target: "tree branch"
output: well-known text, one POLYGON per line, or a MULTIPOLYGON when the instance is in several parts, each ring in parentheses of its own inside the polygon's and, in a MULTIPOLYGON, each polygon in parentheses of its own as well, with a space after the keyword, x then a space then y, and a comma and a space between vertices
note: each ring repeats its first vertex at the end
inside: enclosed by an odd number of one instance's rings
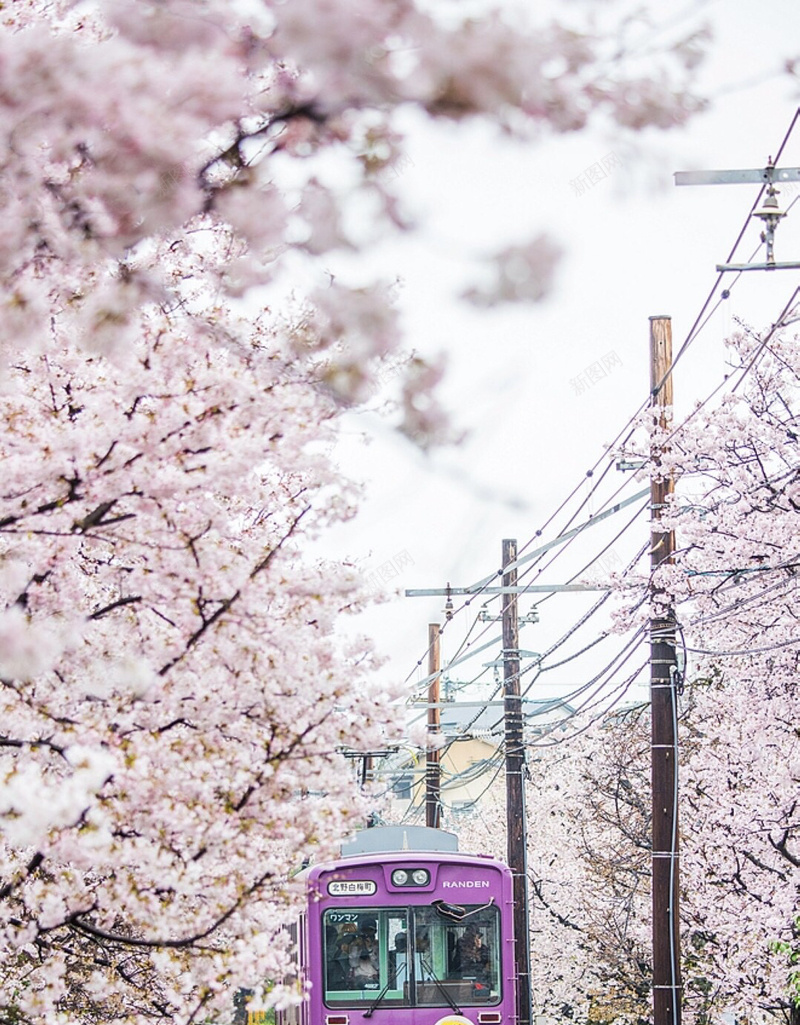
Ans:
POLYGON ((90 937, 127 946, 152 949, 181 949, 196 945, 216 931, 241 908, 245 901, 262 887, 273 876, 273 872, 267 872, 260 877, 218 918, 204 930, 193 935, 179 939, 155 939, 151 940, 139 937, 131 937, 101 929, 84 920, 83 915, 87 912, 76 912, 64 921, 64 925, 90 937))
MULTIPOLYGON (((241 596, 240 587, 228 598, 223 601, 215 611, 188 639, 183 650, 171 660, 163 665, 159 671, 158 676, 165 676, 172 668, 183 660, 189 652, 200 640, 203 636, 221 617, 225 615, 241 596)), ((286 542, 293 534, 302 519, 311 508, 307 505, 298 515, 287 532, 278 543, 250 572, 248 579, 252 580, 267 568, 286 542)))
POLYGON ((35 872, 40 866, 44 860, 44 856, 41 852, 37 852, 31 859, 25 869, 23 874, 14 881, 3 885, 0 889, 0 900, 6 899, 23 881, 26 878, 35 872))
POLYGON ((120 607, 139 602, 143 599, 140 595, 134 595, 119 599, 112 603, 97 610, 89 615, 89 620, 95 620, 99 619, 106 614, 120 607))

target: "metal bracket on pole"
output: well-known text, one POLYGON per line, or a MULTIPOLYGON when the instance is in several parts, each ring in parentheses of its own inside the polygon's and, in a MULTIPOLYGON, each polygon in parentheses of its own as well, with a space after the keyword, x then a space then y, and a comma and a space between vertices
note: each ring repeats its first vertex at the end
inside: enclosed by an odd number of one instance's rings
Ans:
POLYGON ((416 597, 439 596, 446 594, 458 596, 507 595, 511 594, 518 595, 538 593, 576 592, 609 590, 611 585, 599 584, 530 584, 508 587, 483 587, 479 588, 475 585, 468 587, 457 587, 418 589, 406 589, 403 594, 407 597, 416 597))
POLYGON ((741 184, 745 183, 772 184, 783 182, 800 181, 800 168, 777 168, 770 164, 763 169, 725 170, 707 170, 683 172, 674 172, 675 185, 741 184))
POLYGON ((800 269, 800 262, 792 261, 776 262, 774 258, 774 235, 779 222, 787 214, 779 210, 777 196, 780 191, 774 187, 776 183, 800 181, 800 167, 776 168, 770 158, 766 167, 762 169, 721 170, 674 172, 675 185, 701 185, 757 183, 767 187, 767 194, 761 207, 751 214, 763 222, 764 226, 760 240, 766 244, 766 262, 743 264, 717 264, 716 268, 718 272, 729 271, 800 269))

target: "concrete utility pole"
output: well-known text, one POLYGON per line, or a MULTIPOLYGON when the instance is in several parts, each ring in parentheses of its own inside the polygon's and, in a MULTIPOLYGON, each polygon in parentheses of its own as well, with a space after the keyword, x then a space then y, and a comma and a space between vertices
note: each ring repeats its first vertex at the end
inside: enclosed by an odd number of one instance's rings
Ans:
POLYGON ((502 621, 506 763, 507 827, 507 860, 513 874, 514 888, 514 925, 517 983, 518 1025, 530 1025, 531 1016, 529 917, 527 867, 527 828, 525 793, 525 752, 523 740, 523 722, 520 686, 520 667, 517 582, 517 540, 505 539, 502 543, 503 582, 502 621))
MULTIPOLYGON (((527 867, 527 828, 524 781, 525 761, 520 673, 518 594, 598 590, 603 586, 582 584, 550 585, 541 583, 519 586, 517 582, 518 567, 568 541, 634 502, 639 501, 649 492, 645 489, 517 559, 516 540, 504 540, 502 546, 502 587, 490 586, 497 576, 497 572, 467 587, 406 589, 406 597, 446 596, 449 602, 454 595, 475 596, 502 595, 502 634, 504 677, 504 702, 507 796, 507 859, 514 878, 514 921, 518 1014, 516 1025, 531 1025, 529 918, 527 867)), ((432 688, 440 676, 438 649, 439 627, 435 627, 437 633, 436 642, 429 633, 429 675, 419 683, 432 688)), ((495 638, 450 663, 450 669, 485 649, 494 647, 500 638, 495 638)), ((431 824, 428 814, 433 805, 431 790, 426 790, 426 821, 431 824)), ((438 691, 430 689, 428 706, 439 706, 438 691)), ((430 759, 426 764, 426 777, 430 788, 431 764, 430 759)), ((430 731, 434 721, 429 713, 428 724, 430 731)))
MULTIPOLYGON (((677 690, 676 626, 674 612, 663 591, 651 582, 651 603, 658 614, 651 619, 651 684, 652 878, 653 994, 654 1025, 681 1025, 681 979, 679 910, 677 690)), ((673 405, 671 318, 663 316, 650 317, 651 400, 655 422, 664 429, 668 424, 666 408, 673 405)), ((660 471, 663 449, 654 444, 651 450, 651 571, 673 560, 675 547, 674 532, 662 530, 659 520, 667 498, 675 490, 672 476, 663 477, 660 471)))
POLYGON ((429 741, 436 743, 435 747, 428 747, 426 758, 426 826, 439 829, 441 822, 441 778, 439 738, 440 734, 440 626, 436 622, 428 626, 428 676, 436 675, 430 682, 428 690, 428 709, 427 720, 429 741))

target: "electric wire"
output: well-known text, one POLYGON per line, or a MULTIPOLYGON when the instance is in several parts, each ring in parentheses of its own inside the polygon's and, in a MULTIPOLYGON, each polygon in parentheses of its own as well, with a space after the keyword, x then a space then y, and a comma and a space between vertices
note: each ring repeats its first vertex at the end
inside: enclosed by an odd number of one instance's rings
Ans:
MULTIPOLYGON (((543 673, 575 659, 602 641, 612 636, 607 632, 602 634, 579 651, 551 666, 543 666, 544 656, 539 656, 526 667, 521 667, 519 671, 498 683, 484 705, 463 728, 465 732, 469 731, 488 708, 488 703, 498 695, 504 685, 515 683, 534 669, 537 674, 520 693, 520 697, 524 698, 543 673)), ((570 700, 581 695, 586 689, 592 686, 610 672, 621 653, 617 653, 599 672, 586 683, 555 699, 548 699, 548 706, 567 704, 570 700)), ((550 648, 549 652, 557 650, 579 629, 610 596, 610 592, 606 592, 595 604, 566 634, 550 648)), ((623 653, 628 646, 637 642, 640 631, 636 631, 627 641, 622 650, 623 653)), ((501 716, 491 727, 494 731, 503 720, 501 716)))
MULTIPOLYGON (((575 730, 567 738, 559 738, 543 743, 539 739, 526 743, 527 748, 551 748, 574 740, 585 733, 600 720, 606 717, 609 713, 625 695, 630 687, 648 666, 649 660, 645 659, 619 684, 612 693, 616 693, 618 697, 613 701, 605 703, 594 717, 575 730)), ((544 737, 556 732, 557 727, 555 725, 544 734, 544 737)), ((578 712, 571 718, 578 718, 578 712)))
POLYGON ((800 637, 796 637, 787 641, 779 642, 766 646, 757 648, 750 646, 741 649, 729 650, 715 650, 691 647, 687 646, 686 651, 693 654, 699 654, 708 655, 721 658, 756 654, 767 653, 796 645, 800 645, 800 637))
MULTIPOLYGON (((546 672, 576 658, 581 652, 576 653, 551 666, 543 666, 544 660, 564 645, 608 600, 611 596, 612 591, 607 591, 599 597, 592 607, 585 612, 571 627, 540 656, 540 672, 546 672)), ((623 576, 632 569, 651 546, 648 540, 638 551, 623 572, 623 576)), ((605 631, 598 639, 587 644, 587 649, 599 641, 609 636, 605 631)))
MULTIPOLYGON (((540 675, 544 673, 563 666, 580 657, 607 639, 610 635, 608 631, 603 631, 578 650, 563 658, 559 661, 543 667, 539 664, 537 675, 535 679, 529 682, 523 694, 527 693, 533 683, 537 682, 540 675)), ((559 642, 548 650, 552 651, 561 643, 573 634, 569 633, 559 642)), ((603 595, 602 601, 607 600, 608 595, 603 595)))
MULTIPOLYGON (((706 312, 720 283, 724 272, 720 272, 711 290, 694 322, 662 380, 652 389, 649 397, 639 407, 625 425, 618 433, 608 450, 613 450, 627 430, 629 432, 624 443, 631 437, 632 432, 631 427, 657 394, 676 365, 709 322, 727 296, 723 296, 708 313, 706 312)), ((579 482, 562 501, 545 522, 518 551, 517 559, 539 538, 576 496, 587 479, 591 479, 604 456, 601 456, 579 482)), ((799 287, 793 293, 791 298, 784 308, 780 317, 761 344, 755 355, 744 368, 738 381, 733 389, 734 392, 757 363, 758 358, 765 349, 776 330, 780 327, 800 289, 799 287)), ((590 489, 588 494, 573 512, 566 525, 561 529, 560 534, 565 532, 593 497, 602 483, 610 468, 610 462, 606 468, 590 489)), ((748 226, 749 221, 761 198, 765 186, 762 186, 751 208, 728 256, 726 262, 731 262, 748 226)), ((448 624, 453 621, 456 615, 469 607, 480 592, 477 592, 461 603, 459 609, 453 609, 445 623, 440 630, 440 636, 448 624)), ((800 108, 798 108, 775 157, 774 164, 777 164, 800 115, 800 108)), ((480 619, 476 617, 458 649, 460 653, 470 646, 469 637, 475 629, 480 619)), ((727 376, 703 401, 701 408, 707 404, 720 389, 724 387, 732 375, 727 376)), ((552 565, 562 553, 565 547, 569 546, 573 539, 569 539, 560 550, 549 559, 545 567, 540 567, 540 572, 552 565)), ((524 672, 528 672, 533 668, 537 668, 536 679, 538 679, 542 672, 546 672, 549 667, 542 667, 540 658, 537 663, 527 668, 524 672)), ((697 415, 698 407, 678 427, 674 429, 671 436, 676 435, 686 424, 691 416, 697 415)), ((536 568, 543 557, 542 555, 522 574, 526 576, 536 568)), ((583 622, 579 620, 574 629, 568 632, 560 643, 565 643, 567 638, 573 634, 583 622)), ((600 636, 582 650, 589 650, 606 637, 600 636)), ((507 568, 500 568, 491 579, 495 580, 507 572, 507 568)), ((743 273, 739 271, 727 291, 729 296, 732 285, 736 284, 743 273)), ((600 558, 603 553, 599 553, 596 557, 589 562, 582 572, 600 558)), ((487 627, 479 633, 476 640, 485 635, 491 627, 487 627)), ((537 606, 553 596, 549 595, 537 602, 537 606)), ((700 649, 686 649, 695 653, 705 653, 700 649)), ((487 606, 497 596, 488 596, 487 606)), ((640 510, 625 529, 633 523, 641 512, 640 510)), ((609 595, 604 595, 601 599, 599 604, 603 603, 609 595)), ((417 668, 423 663, 421 658, 417 663, 417 668)), ((480 713, 473 718, 473 724, 479 717, 480 713)), ((619 494, 621 488, 614 494, 619 494)), ((481 673, 475 679, 480 679, 481 673)), ((793 642, 787 642, 785 646, 793 642)), ((608 546, 602 550, 606 551, 608 546)), ((607 507, 610 501, 606 503, 607 507)))
MULTIPOLYGON (((554 724, 554 728, 560 728, 569 719, 574 718, 587 709, 593 707, 591 703, 592 699, 602 697, 606 684, 608 676, 624 665, 633 654, 641 642, 645 629, 644 624, 628 637, 623 645, 604 666, 585 682, 566 694, 555 700, 558 704, 565 705, 589 692, 585 702, 574 709, 565 717, 554 724)), ((501 724, 502 718, 492 726, 495 728, 501 724)))
MULTIPOLYGON (((557 730, 563 730, 563 720, 558 721, 540 730, 535 741, 529 740, 524 742, 525 749, 550 748, 573 740, 586 732, 613 709, 624 696, 631 685, 649 664, 646 659, 615 688, 616 698, 608 704, 604 704, 602 709, 590 720, 566 737, 544 743, 542 739, 548 737, 557 730)), ((478 805, 484 796, 491 788, 504 769, 505 744, 502 740, 492 758, 486 760, 487 767, 496 762, 495 770, 481 791, 473 798, 459 806, 459 812, 478 805)), ((412 818, 415 822, 421 819, 424 806, 424 801, 408 807, 401 821, 408 823, 412 818)), ((568 718, 577 718, 580 713, 577 709, 568 718)), ((424 775, 416 785, 420 786, 424 780, 424 775)))
POLYGON ((755 594, 740 598, 728 605, 711 613, 689 619, 684 625, 688 628, 726 620, 731 613, 745 609, 750 605, 756 603, 761 607, 762 600, 766 595, 782 589, 791 590, 796 589, 796 580, 790 579, 778 581, 755 594))
MULTIPOLYGON (((706 313, 725 272, 719 272, 717 278, 683 342, 661 381, 657 382, 650 395, 639 407, 616 436, 608 449, 613 451, 623 436, 631 427, 661 389, 667 378, 710 320, 706 313)), ((544 532, 575 496, 587 478, 591 478, 604 457, 601 456, 543 524, 518 551, 518 558, 544 532)), ((743 238, 753 213, 757 207, 766 186, 762 186, 747 215, 725 262, 731 263, 743 238)), ((774 163, 776 167, 800 116, 798 107, 777 151, 774 163)), ((609 469, 610 464, 560 532, 565 532, 596 491, 609 469)), ((740 270, 727 290, 728 294, 742 275, 740 270)), ((470 601, 466 601, 453 613, 469 606, 470 601)), ((503 573, 502 569, 495 572, 494 579, 503 573)), ((423 664, 420 658, 416 666, 423 664)))
MULTIPOLYGON (((541 536, 547 528, 580 490, 586 479, 592 478, 597 468, 606 457, 605 453, 597 459, 594 465, 584 476, 546 521, 517 552, 518 560, 537 538, 541 536)), ((444 624, 440 628, 440 636, 454 617, 472 604, 476 597, 481 597, 492 582, 506 573, 514 564, 509 567, 501 568, 485 579, 481 587, 476 589, 458 608, 454 608, 444 624)), ((586 496, 559 532, 557 537, 566 532, 583 509, 590 501, 612 467, 609 462, 586 496)), ((418 668, 422 666, 431 649, 430 644, 404 679, 407 683, 418 668)), ((613 500, 627 487, 629 482, 625 481, 604 504, 595 517, 613 505, 613 500)), ((613 449, 618 439, 631 424, 634 418, 633 417, 608 448, 613 449)), ((500 596, 492 595, 487 598, 487 604, 500 596)), ((526 573, 537 566, 535 561, 526 573)), ((641 407, 646 408, 647 402, 641 407)), ((589 520, 587 526, 593 521, 589 520)))
MULTIPOLYGON (((649 507, 649 498, 636 510, 630 519, 615 536, 580 569, 575 572, 567 579, 566 583, 570 584, 578 580, 611 548, 615 546, 640 517, 649 507)), ((558 592, 553 592, 536 602, 538 608, 553 597, 558 592)), ((620 488, 611 499, 618 496, 620 488)), ((549 562, 543 569, 549 568, 549 562)))
POLYGON ((505 752, 502 746, 498 746, 498 757, 497 764, 491 777, 479 793, 473 798, 461 805, 461 810, 465 810, 471 807, 477 806, 485 795, 491 788, 504 768, 504 758, 505 752))
MULTIPOLYGON (((613 708, 624 695, 632 682, 640 675, 646 663, 639 667, 617 688, 611 692, 611 696, 618 691, 618 697, 609 704, 608 695, 605 691, 605 678, 613 671, 618 671, 633 654, 644 631, 643 626, 628 641, 621 651, 616 653, 609 663, 587 683, 559 699, 555 699, 548 703, 550 708, 566 705, 570 699, 574 699, 594 686, 594 692, 577 708, 572 710, 567 717, 557 720, 551 727, 540 729, 537 734, 540 738, 545 737, 557 730, 563 731, 565 721, 584 714, 600 704, 601 708, 597 715, 588 725, 607 713, 609 708, 613 708), (627 648, 629 653, 623 657, 627 648)), ((559 738, 555 743, 564 743, 573 736, 581 735, 582 729, 567 737, 559 738)), ((482 709, 464 729, 465 734, 484 711, 482 709)), ((498 747, 498 758, 502 753, 505 746, 502 742, 498 747)), ((494 733, 502 720, 498 720, 491 728, 494 733)), ((421 777, 417 784, 417 788, 421 787, 425 777, 421 777)), ((541 740, 536 741, 537 746, 544 746, 541 740)), ((545 746, 554 746, 552 742, 545 746)))
MULTIPOLYGON (((517 677, 521 678, 533 669, 537 670, 536 676, 528 684, 520 695, 526 696, 541 674, 578 657, 583 652, 578 652, 552 666, 543 666, 544 659, 565 644, 602 606, 610 598, 611 592, 607 591, 596 601, 592 607, 579 618, 577 622, 552 645, 544 655, 540 656, 526 668, 521 668, 519 673, 497 684, 486 701, 494 700, 504 685, 515 682, 517 677)), ((463 728, 464 732, 469 732, 487 708, 485 704, 463 728)), ((568 703, 569 699, 579 695, 583 690, 579 688, 560 699, 562 704, 568 703)), ((608 633, 603 633, 583 650, 588 650, 596 644, 608 638, 608 633)), ((637 553, 629 565, 634 565, 649 546, 649 541, 637 553)), ((631 525, 629 523, 620 534, 631 525)), ((608 665, 603 672, 608 671, 608 665)), ((614 658, 610 664, 614 663, 614 658)))
MULTIPOLYGON (((617 542, 647 507, 646 503, 638 510, 637 510, 631 520, 580 570, 575 573, 569 579, 566 583, 572 583, 585 573, 598 559, 602 558, 603 554, 617 542)), ((613 505, 615 501, 628 484, 626 480, 604 504, 600 512, 604 511, 613 505)), ((524 578, 534 568, 535 564, 524 571, 518 576, 518 583, 523 589, 518 595, 518 599, 525 596, 527 592, 525 589, 524 578)), ((537 607, 546 601, 553 595, 548 595, 536 602, 537 607)), ((501 596, 491 595, 486 600, 484 607, 496 598, 501 596)), ((570 544, 573 538, 560 549, 561 552, 570 544)), ((594 521, 589 520, 586 525, 590 525, 594 521)), ((578 533, 575 537, 581 536, 578 533)))
MULTIPOLYGON (((547 699, 547 710, 565 706, 588 691, 592 691, 581 705, 570 711, 568 715, 555 721, 552 727, 540 729, 540 735, 546 736, 556 730, 563 730, 565 722, 593 709, 599 703, 606 704, 606 679, 611 673, 619 670, 632 656, 641 641, 645 629, 643 625, 633 635, 629 637, 620 651, 616 652, 607 664, 585 683, 559 698, 547 699)), ((467 739, 477 719, 488 709, 484 706, 461 730, 461 739, 467 739)), ((490 734, 498 734, 498 728, 503 722, 502 716, 487 729, 490 734)), ((631 680, 641 673, 641 668, 637 668, 631 680)), ((623 688, 627 689, 628 683, 623 680, 623 688)), ((491 700, 500 688, 496 688, 491 700)), ((530 715, 527 719, 530 726, 530 715)))
MULTIPOLYGON (((499 595, 493 595, 485 596, 483 593, 493 580, 499 575, 504 575, 504 570, 502 569, 496 572, 493 576, 488 578, 483 582, 483 586, 475 591, 468 599, 463 602, 459 609, 453 611, 452 615, 462 611, 472 603, 476 597, 485 597, 484 607, 496 599, 500 597, 499 595)), ((589 495, 587 495, 578 511, 576 511, 567 523, 565 527, 561 532, 563 534, 566 529, 570 526, 578 514, 580 510, 592 497, 605 476, 609 471, 612 465, 609 463, 599 478, 595 483, 589 495)), ((624 481, 615 491, 610 498, 607 499, 601 509, 595 515, 595 520, 589 520, 586 524, 587 527, 591 525, 601 513, 612 507, 615 501, 624 489, 629 485, 629 481, 624 481)), ((425 656, 429 654, 430 650, 430 644, 427 650, 419 660, 418 658, 415 669, 421 667, 425 656)), ((527 548, 532 542, 536 535, 534 535, 518 553, 517 556, 517 561, 521 556, 525 548, 527 548)), ((523 572, 523 576, 531 572, 536 565, 534 562, 530 567, 523 572)), ((603 549, 587 566, 592 564, 596 560, 601 557, 603 553, 606 549, 603 549)), ((479 634, 477 639, 484 635, 489 628, 488 627, 479 634)), ((561 547, 561 551, 571 543, 571 539, 561 547)), ((440 627, 440 637, 447 623, 447 622, 440 627)), ((429 678, 418 682, 418 686, 422 686, 429 678)), ((547 596, 536 603, 539 604, 547 600, 547 596)), ((406 677, 406 681, 408 681, 414 670, 406 677)), ((527 592, 523 591, 520 596, 524 595, 527 592)), ((459 649, 460 651, 463 646, 463 641, 459 649)), ((586 475, 591 477, 591 471, 586 475)), ((448 622, 449 622, 452 617, 448 617, 448 622)), ((599 459, 596 465, 599 465, 600 460, 599 459)), ((537 535, 541 533, 541 531, 537 531, 537 535)), ((506 567, 506 571, 511 567, 506 567)), ((578 487, 582 486, 583 481, 578 487)), ((562 503, 561 509, 565 503, 562 503)), ((551 563, 555 560, 551 559, 551 563)), ((470 631, 473 629, 475 624, 473 626, 470 631)), ((575 536, 581 536, 579 534, 575 536)), ((574 581, 575 577, 572 578, 574 581)))
POLYGON ((789 313, 800 291, 800 286, 796 286, 790 298, 775 323, 772 325, 767 334, 743 370, 738 380, 731 390, 734 394, 758 361, 762 356, 769 342, 779 328, 783 326, 782 322, 784 317, 789 313))
MULTIPOLYGON (((483 771, 489 771, 491 767, 495 767, 490 781, 483 789, 478 797, 463 806, 468 807, 480 798, 486 792, 502 770, 504 753, 501 745, 496 750, 487 761, 487 768, 483 771)), ((411 803, 402 818, 403 822, 407 823, 411 820, 415 821, 421 819, 425 808, 425 802, 422 801, 415 804, 411 803)), ((424 775, 416 785, 418 786, 425 781, 424 775)))
MULTIPOLYGON (((582 537, 582 533, 574 535, 554 552, 546 563, 537 569, 537 575, 546 571, 577 539, 582 537)), ((620 495, 622 491, 628 487, 630 482, 625 479, 621 484, 604 504, 601 512, 612 506, 620 495)), ((533 563, 530 567, 527 568, 521 576, 524 576, 536 569, 537 563, 533 563)), ((588 565, 600 558, 606 549, 603 549, 588 565)), ((615 538, 607 547, 614 543, 619 538, 615 538)), ((544 598, 540 600, 540 604, 548 599, 544 598)), ((543 553, 541 558, 545 558, 543 553)))
POLYGON ((624 644, 613 656, 608 662, 582 685, 570 693, 569 697, 574 699, 594 687, 597 694, 596 684, 603 684, 605 678, 620 668, 633 654, 643 639, 647 629, 643 623, 637 630, 630 633, 624 644))

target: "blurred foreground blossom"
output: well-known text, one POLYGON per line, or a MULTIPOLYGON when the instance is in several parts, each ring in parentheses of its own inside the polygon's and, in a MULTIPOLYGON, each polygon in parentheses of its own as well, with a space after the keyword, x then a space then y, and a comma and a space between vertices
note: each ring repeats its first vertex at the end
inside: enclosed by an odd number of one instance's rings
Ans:
MULTIPOLYGON (((447 418, 435 395, 442 360, 402 357, 404 340, 392 285, 379 281, 376 241, 409 229, 393 185, 410 165, 405 157, 407 113, 425 122, 476 123, 526 144, 544 130, 576 132, 597 115, 631 126, 680 124, 696 107, 685 66, 668 51, 647 57, 658 84, 649 90, 616 54, 617 34, 539 24, 532 9, 515 20, 502 7, 471 18, 456 5, 318 0, 95 0, 23 0, 0 6, 0 388, 4 429, 0 436, 0 890, 0 1016, 9 1021, 153 1023, 228 1020, 234 989, 290 975, 288 930, 302 892, 296 871, 364 819, 372 802, 352 784, 341 755, 343 746, 380 749, 402 736, 402 684, 386 677, 368 640, 351 638, 340 622, 371 599, 350 563, 319 560, 311 552, 320 533, 356 514, 357 490, 330 461, 343 411, 384 394, 398 430, 424 448, 449 437, 447 418), (329 267, 341 258, 353 269, 347 282, 329 267)), ((502 250, 472 302, 540 301, 551 287, 560 248, 542 237, 502 250)), ((302 989, 289 986, 264 993, 266 1003, 302 1001, 302 989)), ((377 571, 389 582, 408 565, 405 552, 377 571)))
POLYGON ((527 244, 510 246, 493 256, 493 278, 486 285, 473 287, 463 293, 463 298, 478 306, 491 306, 505 302, 539 302, 549 294, 553 286, 557 265, 563 253, 562 248, 545 234, 541 234, 527 244))

